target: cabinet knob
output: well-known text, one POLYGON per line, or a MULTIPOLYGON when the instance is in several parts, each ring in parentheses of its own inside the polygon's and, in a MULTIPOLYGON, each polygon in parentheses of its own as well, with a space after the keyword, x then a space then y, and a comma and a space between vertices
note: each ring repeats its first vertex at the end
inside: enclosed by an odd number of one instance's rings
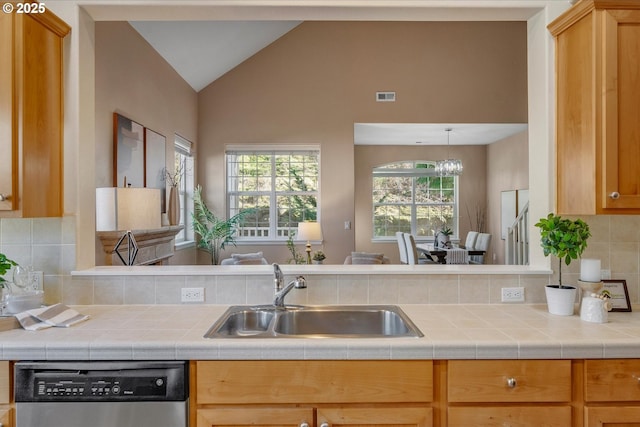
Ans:
POLYGON ((329 423, 325 422, 324 422, 320 424, 320 427, 329 427, 329 423))
POLYGON ((507 379, 507 385, 508 387, 513 389, 514 388, 517 386, 517 382, 515 378, 511 377, 507 379))
POLYGON ((302 422, 300 425, 300 427, 309 427, 309 424, 306 422, 302 422))
POLYGON ((616 200, 620 197, 620 193, 616 191, 615 191, 611 193, 610 193, 609 197, 614 200, 616 200))
POLYGON ((6 194, 0 193, 0 201, 6 201, 10 199, 11 197, 10 195, 6 194))

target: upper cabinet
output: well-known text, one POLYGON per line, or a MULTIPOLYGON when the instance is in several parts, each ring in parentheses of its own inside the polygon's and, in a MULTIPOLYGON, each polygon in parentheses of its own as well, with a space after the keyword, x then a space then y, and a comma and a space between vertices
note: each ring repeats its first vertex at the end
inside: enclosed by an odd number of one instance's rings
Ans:
POLYGON ((70 32, 70 27, 51 12, 43 9, 40 13, 0 13, 0 115, 0 148, 3 153, 0 157, 0 217, 50 217, 63 216, 63 79, 62 40, 70 32))
POLYGON ((640 113, 640 15, 640 3, 636 0, 581 0, 548 26, 556 41, 556 118, 557 189, 556 198, 557 212, 561 214, 640 214, 640 113))

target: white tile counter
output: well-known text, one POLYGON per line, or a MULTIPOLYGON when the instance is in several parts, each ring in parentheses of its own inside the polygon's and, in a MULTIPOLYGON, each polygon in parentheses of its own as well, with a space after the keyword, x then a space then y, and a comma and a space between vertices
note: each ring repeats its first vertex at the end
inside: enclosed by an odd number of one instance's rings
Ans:
POLYGON ((595 324, 582 321, 579 316, 561 317, 548 314, 545 305, 454 305, 408 305, 399 305, 425 334, 424 338, 334 339, 207 339, 202 336, 228 306, 224 305, 106 305, 73 306, 77 311, 92 316, 89 320, 69 328, 54 328, 33 332, 17 329, 0 332, 0 360, 132 360, 179 359, 183 360, 302 359, 517 359, 627 358, 640 356, 640 313, 610 313, 608 324, 595 324))

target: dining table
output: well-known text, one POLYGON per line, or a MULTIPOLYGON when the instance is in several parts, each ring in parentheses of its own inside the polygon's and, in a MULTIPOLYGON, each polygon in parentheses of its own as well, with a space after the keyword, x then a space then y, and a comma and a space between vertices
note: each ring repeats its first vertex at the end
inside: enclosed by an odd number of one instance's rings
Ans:
MULTIPOLYGON (((451 250, 447 248, 437 248, 431 243, 416 243, 416 249, 420 252, 426 255, 427 257, 432 259, 436 262, 442 264, 447 264, 447 254, 451 250)), ((484 255, 485 251, 482 250, 468 249, 461 247, 452 247, 451 249, 461 249, 466 251, 468 256, 475 255, 484 255)))

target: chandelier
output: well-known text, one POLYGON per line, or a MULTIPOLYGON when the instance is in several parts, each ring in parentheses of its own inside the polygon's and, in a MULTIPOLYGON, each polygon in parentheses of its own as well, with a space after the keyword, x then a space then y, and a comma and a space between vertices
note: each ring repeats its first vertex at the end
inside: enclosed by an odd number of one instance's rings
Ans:
MULTIPOLYGON (((453 176, 462 174, 463 166, 461 160, 457 159, 452 159, 448 158, 445 160, 441 160, 436 163, 435 170, 438 175, 443 176, 453 176)), ((448 128, 444 130, 447 132, 447 157, 449 157, 450 140, 449 139, 452 128, 448 128)))

